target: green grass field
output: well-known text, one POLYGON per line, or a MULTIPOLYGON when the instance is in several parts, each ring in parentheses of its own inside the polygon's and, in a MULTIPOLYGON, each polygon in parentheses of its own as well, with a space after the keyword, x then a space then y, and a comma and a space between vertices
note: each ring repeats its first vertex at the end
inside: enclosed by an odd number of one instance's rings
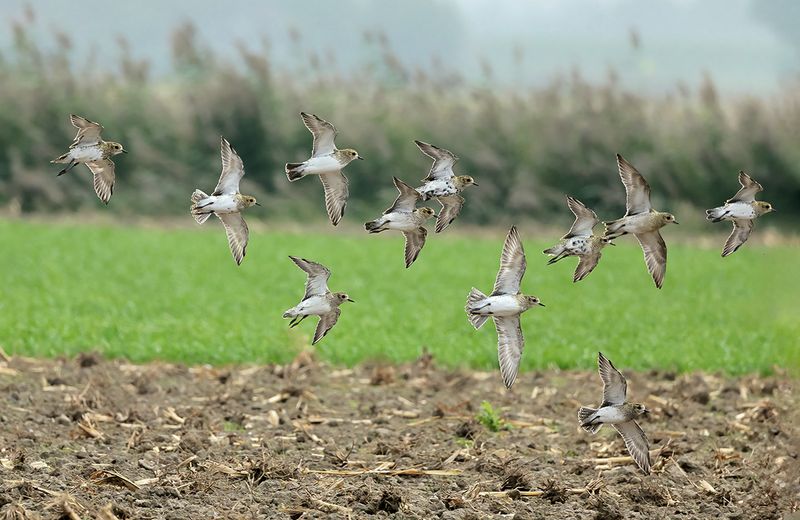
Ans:
MULTIPOLYGON (((292 254, 316 260, 332 268, 331 289, 347 291, 357 303, 345 304, 340 322, 316 348, 320 358, 347 365, 365 360, 408 361, 427 348, 440 364, 489 369, 497 366, 495 332, 490 323, 478 332, 468 324, 463 307, 471 286, 490 292, 504 235, 500 230, 494 238, 473 239, 456 233, 457 226, 440 236, 431 236, 418 261, 408 270, 402 266, 402 236, 341 233, 305 235, 276 232, 253 233, 245 262, 237 269, 230 255, 222 228, 216 220, 199 229, 165 230, 117 227, 54 225, 0 220, 3 253, 0 257, 0 344, 10 353, 39 356, 58 356, 93 350, 138 361, 158 359, 198 364, 285 362, 309 345, 316 321, 315 317, 290 330, 280 315, 302 296, 305 276, 286 256, 292 254)), ((575 258, 548 267, 541 250, 551 243, 526 239, 533 231, 520 228, 529 259, 522 290, 540 297, 547 307, 531 309, 522 317, 526 343, 522 369, 593 367, 599 349, 624 369, 720 370, 732 373, 767 372, 778 365, 796 373, 800 363, 797 268, 798 248, 751 245, 722 260, 718 251, 671 244, 665 288, 659 292, 653 285, 634 240, 626 237, 607 250, 597 270, 577 285, 571 281, 575 258)), ((726 230, 720 230, 720 245, 724 241, 726 230)))

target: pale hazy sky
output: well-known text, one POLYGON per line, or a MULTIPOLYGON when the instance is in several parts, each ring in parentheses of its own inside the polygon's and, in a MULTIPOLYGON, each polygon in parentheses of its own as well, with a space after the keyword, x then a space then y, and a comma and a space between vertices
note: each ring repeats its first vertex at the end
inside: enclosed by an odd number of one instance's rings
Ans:
POLYGON ((672 89, 678 81, 694 86, 707 70, 725 93, 763 93, 797 77, 800 70, 800 37, 795 37, 794 23, 800 21, 800 3, 789 0, 547 0, 527 1, 505 0, 368 0, 246 1, 192 0, 112 2, 105 0, 3 0, 0 15, 0 49, 5 55, 13 41, 11 22, 24 19, 24 5, 31 5, 37 16, 30 33, 44 46, 54 46, 53 28, 59 28, 72 36, 78 61, 94 51, 100 66, 113 66, 118 34, 129 40, 134 56, 152 61, 155 75, 170 69, 170 32, 183 21, 193 21, 203 42, 228 56, 237 41, 257 50, 265 38, 269 42, 272 59, 279 65, 306 58, 312 51, 323 57, 335 51, 336 62, 323 65, 341 74, 376 58, 378 52, 364 44, 364 31, 385 31, 393 49, 405 63, 431 68, 434 56, 475 81, 482 81, 480 61, 491 62, 495 80, 506 85, 544 83, 575 68, 590 80, 603 77, 610 66, 617 70, 624 83, 633 88, 657 92, 672 89), (300 52, 287 35, 292 27, 302 35, 300 52), (635 49, 631 43, 631 29, 639 35, 641 45, 635 49), (515 48, 522 60, 515 62, 515 48))

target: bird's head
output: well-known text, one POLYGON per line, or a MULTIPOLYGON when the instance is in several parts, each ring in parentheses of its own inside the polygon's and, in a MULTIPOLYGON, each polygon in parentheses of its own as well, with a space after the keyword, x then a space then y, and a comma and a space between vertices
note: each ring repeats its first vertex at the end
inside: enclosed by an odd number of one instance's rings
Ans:
POLYGON ((257 201, 255 197, 251 196, 241 195, 239 197, 244 207, 250 207, 254 205, 260 205, 257 201))
POLYGON ((115 155, 123 153, 127 153, 127 152, 120 143, 110 141, 105 143, 106 150, 112 155, 115 155))
POLYGON ((765 214, 771 212, 776 211, 774 207, 770 203, 761 201, 756 201, 755 206, 756 210, 759 215, 765 214))
POLYGON ((418 213, 426 219, 436 216, 434 211, 432 208, 426 207, 421 207, 416 210, 418 213))
POLYGON ((356 159, 363 160, 363 157, 360 156, 356 150, 348 148, 339 150, 338 151, 339 158, 343 160, 347 164, 356 159))
POLYGON ((677 220, 676 219, 673 214, 667 213, 661 213, 661 217, 664 225, 671 223, 678 224, 677 220))
POLYGON ((343 292, 336 292, 338 293, 334 293, 334 297, 338 300, 340 304, 344 302, 344 301, 355 302, 349 296, 349 295, 343 292))
POLYGON ((644 404, 639 403, 635 403, 632 405, 632 409, 637 417, 644 414, 649 413, 644 404))
POLYGON ((471 185, 478 186, 473 177, 468 175, 461 176, 456 176, 455 179, 456 183, 462 188, 466 187, 471 185))
POLYGON ((544 307, 545 305, 540 301, 538 297, 526 295, 525 297, 524 295, 524 301, 526 308, 530 308, 538 305, 544 307))

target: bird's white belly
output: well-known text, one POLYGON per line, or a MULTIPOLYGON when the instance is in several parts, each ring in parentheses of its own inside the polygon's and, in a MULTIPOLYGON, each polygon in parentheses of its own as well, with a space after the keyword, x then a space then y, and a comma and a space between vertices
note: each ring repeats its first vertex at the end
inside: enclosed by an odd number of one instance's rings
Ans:
POLYGON ((589 237, 582 237, 572 237, 568 239, 565 245, 568 252, 573 255, 584 255, 590 252, 591 247, 589 237))
POLYGON ((658 228, 658 226, 653 226, 652 217, 650 213, 642 213, 635 215, 625 217, 623 229, 629 233, 635 234, 639 233, 648 232, 658 228))
MULTIPOLYGON (((599 422, 611 424, 626 422, 631 419, 625 417, 620 408, 613 406, 606 406, 598 410, 595 415, 599 422)), ((592 422, 598 422, 597 420, 592 422)))
POLYGON ((417 190, 420 194, 427 198, 445 196, 459 193, 453 184, 450 179, 439 179, 428 182, 417 190))
POLYGON ((298 314, 305 315, 320 315, 328 313, 332 310, 330 304, 324 297, 318 296, 311 296, 311 297, 299 303, 295 308, 298 314))
POLYGON ((386 223, 386 228, 394 230, 405 231, 414 231, 419 227, 419 223, 413 218, 412 214, 408 213, 394 212, 384 216, 386 223))
POLYGON ((515 296, 511 295, 499 295, 495 296, 490 296, 474 305, 477 314, 499 316, 515 316, 521 313, 522 309, 515 296))
POLYGON ((100 148, 96 146, 82 146, 74 148, 70 151, 70 157, 76 161, 81 162, 88 162, 97 161, 102 159, 102 152, 100 148))
POLYGON ((736 203, 725 204, 725 210, 728 214, 724 218, 724 220, 745 219, 752 219, 756 217, 755 211, 751 205, 747 203, 736 202, 736 203))
POLYGON ((218 214, 236 213, 240 211, 233 196, 231 195, 222 195, 218 196, 211 196, 207 199, 201 202, 202 209, 206 211, 212 211, 218 214), (206 203, 210 201, 210 205, 206 203))
POLYGON ((323 156, 313 157, 306 161, 303 171, 304 174, 323 174, 341 171, 342 166, 336 158, 331 154, 323 156))

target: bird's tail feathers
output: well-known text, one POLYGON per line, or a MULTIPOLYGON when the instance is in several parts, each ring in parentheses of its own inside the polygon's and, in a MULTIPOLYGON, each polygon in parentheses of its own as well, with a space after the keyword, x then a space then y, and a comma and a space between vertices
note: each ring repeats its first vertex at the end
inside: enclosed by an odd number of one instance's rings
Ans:
POLYGON ((191 214, 198 224, 203 224, 210 216, 212 212, 206 212, 198 210, 197 204, 208 197, 208 195, 202 191, 198 189, 196 189, 191 196, 192 207, 191 208, 191 214))
POLYGON ((472 310, 476 304, 486 298, 486 295, 476 288, 472 288, 468 296, 466 308, 469 320, 476 330, 481 328, 482 325, 488 320, 489 316, 485 315, 473 314, 472 310))
POLYGON ((51 161, 49 162, 54 163, 58 163, 63 164, 68 163, 70 162, 69 153, 68 151, 67 153, 66 153, 51 161))
POLYGON ((208 195, 201 190, 197 189, 192 193, 191 198, 191 203, 196 204, 202 200, 209 197, 208 196, 208 195))
POLYGON ((707 217, 706 218, 714 222, 718 222, 722 220, 724 216, 724 212, 725 208, 723 207, 717 207, 710 209, 706 210, 707 217))
POLYGON ((616 238, 626 233, 620 231, 624 224, 623 219, 617 219, 617 220, 605 222, 603 223, 605 228, 604 237, 610 239, 616 238))
POLYGON ((578 412, 578 416, 583 429, 588 432, 594 434, 602 427, 602 423, 592 424, 585 424, 586 420, 588 419, 597 412, 597 410, 589 407, 581 407, 578 412))
POLYGON ((557 244, 547 249, 543 250, 543 254, 550 255, 556 255, 560 254, 563 250, 563 245, 561 244, 557 244))
POLYGON ((367 231, 371 233, 378 233, 386 230, 380 226, 384 225, 380 218, 375 220, 371 221, 365 223, 364 226, 367 231))
POLYGON ((567 256, 568 256, 563 244, 557 244, 543 251, 544 254, 554 257, 549 259, 548 265, 552 264, 558 261, 567 256))
POLYGON ((285 171, 289 181, 296 181, 304 176, 303 171, 305 163, 285 163, 285 171))

